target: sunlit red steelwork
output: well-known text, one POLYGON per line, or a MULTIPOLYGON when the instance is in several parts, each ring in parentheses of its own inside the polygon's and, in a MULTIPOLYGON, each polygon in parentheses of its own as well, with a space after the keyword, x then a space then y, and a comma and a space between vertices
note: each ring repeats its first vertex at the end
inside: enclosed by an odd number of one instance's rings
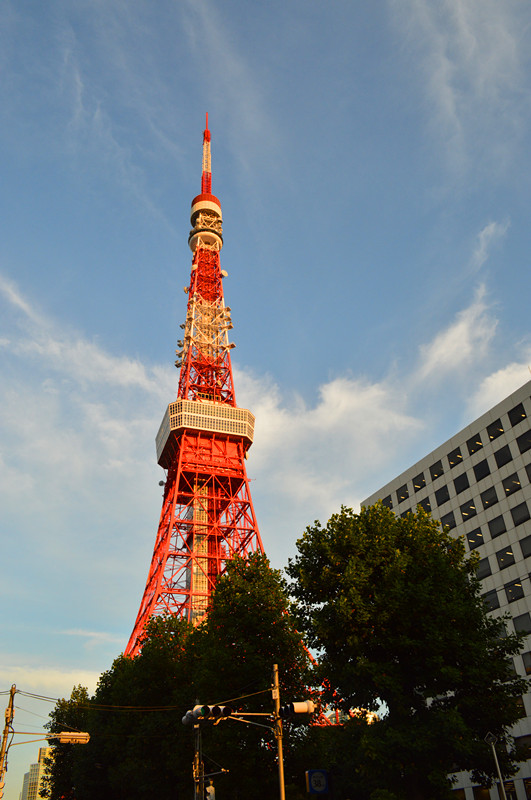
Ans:
POLYGON ((177 399, 168 406, 157 436, 157 461, 166 471, 162 510, 148 578, 138 614, 125 654, 131 656, 138 654, 145 625, 152 616, 170 612, 196 625, 206 614, 211 592, 227 561, 237 555, 244 557, 263 548, 255 517, 244 460, 253 438, 254 418, 250 411, 236 407, 232 372, 228 332, 232 327, 230 309, 224 303, 222 282, 226 274, 220 269, 220 251, 223 245, 220 201, 211 192, 210 134, 207 116, 203 140, 203 160, 201 193, 192 200, 189 244, 193 254, 186 315, 182 338, 178 343, 176 366, 180 368, 177 399))

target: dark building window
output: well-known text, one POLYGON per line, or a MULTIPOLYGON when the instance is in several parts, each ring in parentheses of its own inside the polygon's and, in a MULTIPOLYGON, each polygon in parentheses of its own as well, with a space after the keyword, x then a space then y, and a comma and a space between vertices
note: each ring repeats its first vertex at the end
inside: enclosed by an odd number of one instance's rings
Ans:
POLYGON ((446 484, 439 489, 435 493, 436 501, 439 506, 443 504, 449 500, 449 492, 446 484))
POLYGON ((481 493, 481 499, 484 510, 485 509, 493 505, 498 502, 498 498, 494 487, 490 487, 490 488, 481 493))
POLYGON ((429 498, 426 498, 420 501, 419 501, 418 505, 422 507, 425 512, 430 513, 431 511, 431 504, 429 498))
POLYGON ((470 485, 467 474, 466 472, 454 479, 454 486, 457 494, 458 494, 466 490, 470 485))
POLYGON ((505 464, 512 460, 512 456, 509 445, 506 445, 494 453, 494 455, 498 468, 500 468, 505 464))
POLYGON ((531 482, 531 464, 529 464, 525 467, 527 475, 529 481, 531 482))
POLYGON ((402 502, 409 497, 409 492, 406 484, 403 485, 396 491, 398 503, 402 502))
POLYGON ((487 459, 484 459, 473 467, 474 473, 477 482, 484 478, 490 474, 490 468, 487 459))
POLYGON ((531 617, 528 611, 524 613, 513 618, 513 624, 516 632, 531 633, 531 617))
POLYGON ((524 593, 520 579, 516 579, 504 585, 505 593, 506 591, 507 601, 510 603, 515 601, 524 597, 524 593))
POLYGON ((475 516, 477 512, 474 500, 470 500, 460 506, 460 510, 464 521, 475 516))
POLYGON ((483 594, 482 598, 484 602, 487 607, 487 610, 493 610, 500 607, 500 605, 497 593, 498 592, 494 589, 490 591, 483 594))
POLYGON ((451 469, 462 462, 462 457, 461 452, 459 447, 454 450, 448 454, 448 461, 451 469))
POLYGON ((493 539, 497 537, 507 531, 505 521, 503 515, 501 515, 488 522, 489 531, 493 539))
POLYGON ((442 462, 441 459, 434 464, 430 468, 430 473, 432 480, 436 480, 439 477, 444 473, 442 462))
MULTIPOLYGON (((519 754, 521 753, 523 760, 531 759, 531 734, 515 737, 514 738, 514 743, 519 754)), ((527 778, 524 781, 527 798, 531 797, 531 779, 527 778)))
POLYGON ((517 473, 513 473, 502 481, 503 488, 506 496, 509 496, 517 491, 521 489, 521 486, 517 473))
POLYGON ((476 528, 466 534, 467 541, 471 550, 476 548, 484 543, 484 540, 481 528, 476 528))
POLYGON ((412 513, 410 508, 400 514, 401 519, 402 518, 405 518, 407 515, 412 513))
POLYGON ((469 454, 471 455, 473 454, 483 447, 483 445, 480 434, 478 433, 472 437, 466 442, 469 454))
POLYGON ((514 553, 513 555, 512 547, 509 545, 496 553, 496 557, 498 562, 499 569, 503 569, 508 567, 515 563, 514 553))
POLYGON ((453 510, 442 517, 440 521, 442 526, 451 529, 456 528, 456 523, 455 518, 453 510))
POLYGON ((487 433, 490 441, 492 441, 500 436, 505 432, 500 419, 497 419, 487 427, 487 433))
POLYGON ((526 558, 531 556, 531 535, 520 540, 520 545, 523 557, 526 558))
POLYGON ((531 448, 531 430, 524 433, 517 438, 516 441, 520 451, 522 454, 531 448))
POLYGON ((476 575, 479 580, 481 580, 493 574, 490 565, 488 557, 485 557, 479 561, 478 566, 476 570, 476 575))
POLYGON ((473 796, 474 800, 490 800, 490 792, 487 787, 477 786, 473 786, 473 796))
POLYGON ((525 501, 514 508, 510 509, 513 520, 515 526, 519 525, 529 520, 530 516, 527 504, 525 501))
POLYGON ((526 674, 531 674, 531 652, 527 652, 522 654, 522 659, 524 667, 526 674))
POLYGON ((527 417, 524 407, 522 403, 520 403, 508 412, 509 419, 513 427, 519 423, 527 417))
POLYGON ((383 505, 390 509, 392 509, 392 500, 391 495, 389 495, 386 497, 381 501, 383 505))
POLYGON ((418 474, 413 480, 414 491, 417 492, 426 486, 426 481, 423 473, 418 474))

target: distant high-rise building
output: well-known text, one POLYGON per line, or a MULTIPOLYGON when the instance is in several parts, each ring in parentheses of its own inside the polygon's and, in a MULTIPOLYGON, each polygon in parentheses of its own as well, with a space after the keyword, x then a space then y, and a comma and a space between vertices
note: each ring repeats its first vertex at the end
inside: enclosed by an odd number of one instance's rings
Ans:
MULTIPOLYGON (((528 633, 522 654, 514 659, 514 667, 519 675, 531 675, 531 380, 446 442, 410 467, 362 502, 364 506, 372 505, 379 499, 399 516, 404 516, 419 505, 448 527, 452 535, 463 536, 470 551, 478 551, 480 558, 477 574, 482 583, 484 600, 493 616, 510 615, 515 630, 528 633)), ((515 778, 506 782, 507 800, 529 800, 531 796, 531 696, 522 697, 522 717, 513 730, 514 737, 529 750, 529 759, 523 763, 515 778)), ((474 786, 466 773, 459 773, 455 793, 458 800, 498 800, 497 789, 488 790, 474 786)))
POLYGON ((45 759, 51 757, 52 748, 48 747, 39 748, 38 762, 30 765, 30 771, 24 775, 22 790, 20 794, 20 800, 39 800, 41 787, 43 789, 43 779, 45 771, 45 759))

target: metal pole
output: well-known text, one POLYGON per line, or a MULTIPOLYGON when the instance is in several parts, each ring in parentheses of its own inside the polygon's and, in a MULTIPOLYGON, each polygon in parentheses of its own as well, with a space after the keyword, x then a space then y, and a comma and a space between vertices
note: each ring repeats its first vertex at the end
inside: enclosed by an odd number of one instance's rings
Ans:
POLYGON ((14 699, 16 691, 16 685, 13 684, 10 691, 10 697, 8 707, 5 712, 5 724, 3 732, 2 742, 0 748, 0 784, 4 779, 6 752, 8 735, 14 715, 14 699))
POLYGON ((202 746, 201 729, 200 724, 196 724, 195 750, 193 767, 194 787, 194 800, 204 800, 204 766, 202 758, 202 746))
POLYGON ((503 780, 496 751, 495 746, 497 741, 497 737, 490 732, 485 736, 485 740, 491 747, 493 756, 498 776, 502 794, 503 800, 507 800, 504 783, 503 780))
POLYGON ((285 800, 284 769, 282 739, 283 735, 282 720, 279 713, 280 709, 279 683, 278 670, 278 664, 273 664, 273 682, 274 718, 274 733, 277 741, 279 782, 280 800, 285 800))

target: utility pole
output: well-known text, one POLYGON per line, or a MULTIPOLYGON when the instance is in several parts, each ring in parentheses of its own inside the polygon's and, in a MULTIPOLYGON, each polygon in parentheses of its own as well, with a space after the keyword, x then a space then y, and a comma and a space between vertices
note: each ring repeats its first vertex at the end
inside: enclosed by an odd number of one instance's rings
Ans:
POLYGON ((195 750, 193 767, 194 787, 194 800, 204 800, 205 795, 204 786, 204 765, 202 755, 202 740, 200 723, 195 725, 196 738, 195 736, 195 750))
POLYGON ((0 798, 3 794, 4 778, 6 767, 6 759, 7 741, 14 715, 14 699, 16 692, 16 685, 13 684, 10 691, 9 703, 5 713, 5 723, 3 733, 2 742, 0 748, 0 798))
POLYGON ((280 716, 280 702, 279 685, 278 664, 273 664, 273 673, 272 692, 274 704, 274 734, 277 741, 279 782, 280 800, 285 800, 284 766, 283 757, 283 732, 282 719, 280 716))

